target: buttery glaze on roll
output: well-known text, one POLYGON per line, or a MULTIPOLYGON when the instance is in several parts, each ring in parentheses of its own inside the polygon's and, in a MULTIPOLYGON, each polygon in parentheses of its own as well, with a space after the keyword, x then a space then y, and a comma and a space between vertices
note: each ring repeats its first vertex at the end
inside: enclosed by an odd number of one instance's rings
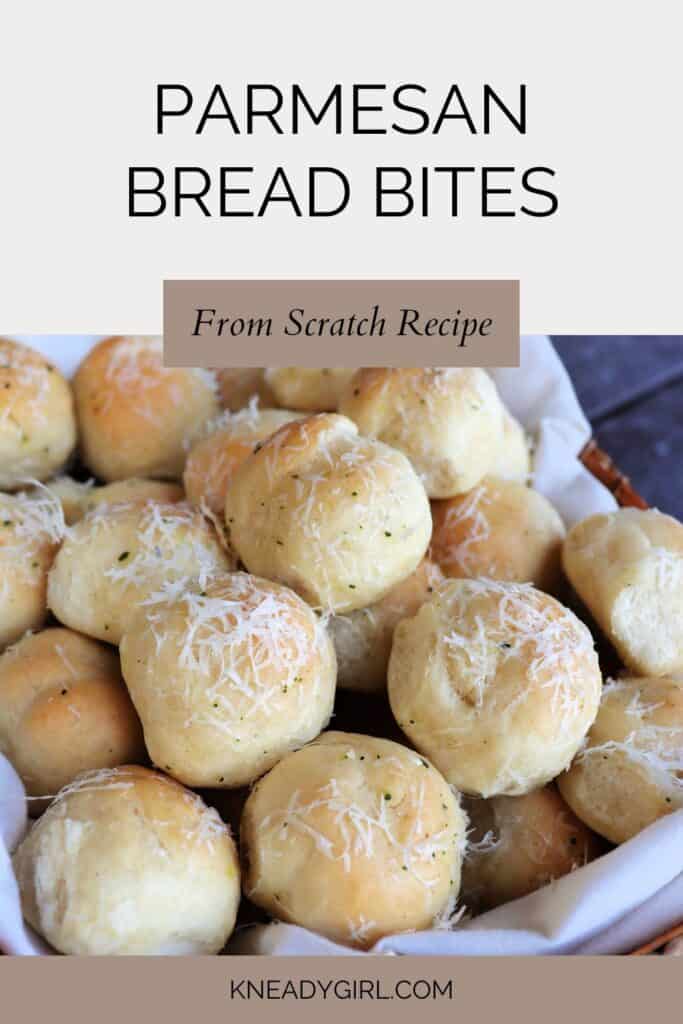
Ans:
POLYGON ((275 397, 265 379, 265 368, 222 368, 215 371, 218 382, 220 398, 224 409, 235 412, 247 407, 252 399, 257 398, 262 408, 270 408, 277 404, 275 397))
POLYGON ((333 412, 337 410, 342 393, 354 374, 354 370, 345 368, 321 368, 283 367, 266 369, 265 374, 265 381, 275 396, 278 405, 303 412, 333 412))
POLYGON ((254 404, 236 413, 225 413, 207 428, 207 436, 197 440, 189 450, 183 477, 183 481, 188 500, 197 507, 206 506, 214 515, 222 517, 224 512, 227 490, 237 469, 253 451, 255 446, 263 441, 283 425, 299 418, 301 414, 281 409, 260 409, 254 404))
POLYGON ((386 690, 386 678, 394 631, 400 621, 415 614, 419 608, 444 582, 444 577, 437 565, 425 557, 413 573, 390 590, 379 602, 343 615, 333 615, 328 622, 334 644, 338 666, 338 685, 342 688, 370 693, 386 690))
POLYGON ((323 624, 306 603, 293 592, 277 584, 242 573, 214 577, 202 586, 191 584, 171 599, 148 605, 125 634, 121 644, 121 660, 124 677, 143 725, 147 747, 154 762, 186 785, 224 788, 249 784, 270 768, 285 754, 315 738, 329 722, 334 701, 336 666, 332 644, 323 624))
POLYGON ((144 503, 150 500, 173 503, 183 500, 184 490, 176 483, 138 478, 130 478, 105 485, 95 485, 94 481, 80 482, 68 476, 61 476, 49 481, 46 485, 47 489, 60 500, 67 525, 72 525, 80 520, 89 512, 101 505, 112 505, 138 503, 144 503))
POLYGON ((598 624, 614 645, 627 667, 639 675, 674 675, 683 673, 683 524, 659 511, 624 508, 610 514, 592 516, 576 524, 570 531, 564 544, 563 565, 568 578, 598 624))
POLYGON ((563 796, 578 817, 598 833, 615 843, 624 842, 658 819, 683 807, 683 682, 660 678, 638 678, 626 676, 606 683, 599 712, 585 745, 578 753, 569 771, 559 777, 558 784, 563 796))
POLYGON ((31 481, 44 481, 62 468, 72 455, 76 442, 76 421, 73 398, 69 384, 51 363, 36 351, 22 344, 0 338, 0 489, 11 490, 24 487, 31 481))
POLYGON ((549 501, 538 492, 517 482, 487 476, 470 492, 432 504, 433 528, 431 554, 446 576, 458 578, 489 578, 513 582, 530 582, 539 589, 551 593, 558 592, 562 579, 561 558, 565 529, 561 518, 549 501))
POLYGON ((468 491, 493 469, 503 444, 505 411, 492 378, 483 370, 478 368, 370 368, 357 371, 345 391, 339 406, 340 412, 353 420, 362 434, 379 439, 405 453, 421 478, 430 498, 446 498, 468 491))
POLYGON ((501 583, 493 580, 452 580, 420 608, 417 615, 400 623, 395 631, 388 673, 389 700, 396 721, 419 750, 430 757, 449 782, 467 794, 479 796, 522 795, 550 781, 569 765, 597 714, 601 689, 601 676, 591 634, 575 615, 553 598, 526 584, 501 583))
POLYGON ((464 861, 461 901, 471 912, 483 912, 524 896, 581 867, 601 854, 605 845, 572 812, 553 785, 547 785, 520 797, 497 796, 487 800, 468 797, 464 803, 470 825, 467 848, 464 861))
POLYGON ((527 435, 521 423, 505 409, 503 419, 503 431, 502 440, 495 460, 489 472, 493 476, 506 480, 510 480, 525 484, 529 482, 531 471, 531 440, 527 435))
POLYGON ((459 890, 466 821, 456 795, 430 763, 408 748, 390 741, 341 732, 328 732, 306 747, 286 757, 254 786, 245 806, 241 824, 241 840, 245 863, 244 893, 276 918, 316 931, 338 942, 367 949, 386 934, 429 928, 453 908, 459 890))
POLYGON ((16 641, 28 630, 40 629, 47 617, 47 585, 48 573, 65 533, 65 524, 60 502, 42 486, 27 492, 0 495, 0 650, 16 641))
POLYGON ((360 436, 354 424, 343 416, 321 414, 287 424, 266 440, 236 471, 226 497, 225 516, 232 546, 250 572, 288 585, 312 605, 336 612, 345 612, 374 603, 415 570, 428 548, 431 531, 431 515, 425 491, 405 455, 380 442, 360 436))
POLYGON ((173 504, 149 501, 143 504, 100 505, 72 527, 54 562, 48 581, 48 601, 50 609, 64 625, 106 642, 117 644, 144 602, 157 596, 172 594, 188 580, 196 579, 203 583, 213 574, 230 570, 234 565, 214 528, 200 512, 183 503, 173 504))
POLYGON ((223 948, 234 927, 240 895, 240 876, 236 849, 228 829, 217 814, 196 795, 164 775, 135 765, 84 773, 62 791, 24 839, 13 858, 24 916, 28 923, 61 953, 80 955, 173 955, 216 954, 223 948))
POLYGON ((84 462, 97 477, 109 482, 135 477, 180 479, 184 468, 187 442, 200 425, 217 416, 220 411, 215 376, 208 370, 164 367, 162 339, 157 337, 125 336, 109 338, 95 346, 83 360, 74 378, 74 387, 79 425, 81 453, 84 462))
POLYGON ((84 770, 114 767, 132 761, 143 761, 146 756, 141 727, 122 678, 118 657, 111 649, 68 629, 50 628, 37 633, 29 633, 0 656, 0 749, 12 762, 30 796, 29 813, 39 814, 45 804, 38 797, 52 797, 84 770))

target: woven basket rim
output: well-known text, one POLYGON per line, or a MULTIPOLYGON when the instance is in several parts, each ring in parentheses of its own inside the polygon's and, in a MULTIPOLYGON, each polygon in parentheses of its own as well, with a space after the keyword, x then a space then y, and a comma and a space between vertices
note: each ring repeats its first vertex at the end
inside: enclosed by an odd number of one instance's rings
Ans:
POLYGON ((634 488, 628 476, 619 469, 608 454, 599 445, 594 437, 584 447, 580 454, 580 459, 586 467, 613 495, 621 507, 633 507, 646 509, 650 506, 634 488))

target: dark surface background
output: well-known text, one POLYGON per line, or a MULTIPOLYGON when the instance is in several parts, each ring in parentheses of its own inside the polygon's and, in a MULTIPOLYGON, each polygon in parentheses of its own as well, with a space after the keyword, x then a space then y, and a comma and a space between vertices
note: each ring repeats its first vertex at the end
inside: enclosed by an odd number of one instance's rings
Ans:
POLYGON ((584 411, 591 422, 596 439, 647 502, 683 520, 683 336, 553 336, 553 341, 570 374, 584 411))

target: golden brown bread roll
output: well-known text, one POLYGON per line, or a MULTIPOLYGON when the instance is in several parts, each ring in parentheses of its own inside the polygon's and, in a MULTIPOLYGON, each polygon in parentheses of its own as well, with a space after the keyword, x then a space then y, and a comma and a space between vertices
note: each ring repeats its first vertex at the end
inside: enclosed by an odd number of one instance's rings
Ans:
POLYGON ((624 677, 605 685, 599 713, 589 733, 585 747, 580 750, 568 772, 558 778, 558 784, 563 796, 576 814, 590 827, 614 843, 624 842, 661 817, 683 807, 683 683, 668 679, 624 677))
POLYGON ((55 615, 64 625, 98 639, 117 644, 143 602, 156 596, 174 593, 193 578, 203 582, 214 573, 231 570, 233 565, 214 528, 200 512, 183 503, 172 504, 150 501, 143 504, 100 505, 70 529, 51 570, 48 585, 48 604, 55 615))
POLYGON ((0 494, 0 650, 19 639, 25 631, 40 629, 47 616, 47 574, 64 535, 65 525, 60 502, 44 488, 39 488, 16 494, 0 494))
POLYGON ((347 368, 321 368, 284 367, 266 369, 265 374, 265 382, 274 395, 278 405, 287 408, 304 412, 333 412, 337 410, 342 393, 351 379, 355 371, 347 368))
POLYGON ((460 496, 432 503, 433 529, 431 554, 448 577, 465 578, 485 577, 513 582, 531 582, 539 589, 551 593, 557 592, 562 580, 561 555, 565 529, 560 516, 547 499, 538 492, 517 482, 486 476, 472 491, 460 496))
POLYGON ((181 479, 186 456, 185 443, 199 426, 220 412, 215 377, 207 370, 163 367, 162 338, 125 336, 109 338, 94 347, 80 365, 73 381, 80 432, 81 452, 84 462, 95 475, 109 482, 134 477, 181 479))
POLYGON ((135 478, 131 478, 100 486, 95 486, 93 481, 83 483, 66 476, 60 476, 48 482, 46 486, 50 492, 60 499, 67 525, 72 525, 97 506, 136 503, 144 503, 150 500, 173 503, 183 500, 184 494, 182 487, 172 482, 135 478))
POLYGON ((62 791, 20 845, 13 858, 25 920, 60 953, 82 955, 181 955, 217 953, 223 948, 234 926, 239 900, 239 868, 234 843, 216 811, 207 808, 200 798, 165 776, 135 765, 84 773, 62 791))
MULTIPOLYGON (((141 727, 122 678, 118 658, 112 650, 68 629, 51 628, 38 633, 26 635, 0 657, 0 749, 13 764, 31 797, 52 796, 84 770, 112 767, 146 758, 141 727)), ((29 803, 29 813, 38 814, 44 802, 33 800, 29 803)))
POLYGON ((432 521, 425 491, 405 455, 379 442, 359 436, 355 424, 341 416, 320 414, 287 424, 264 442, 237 470, 227 494, 225 515, 232 545, 250 572, 288 585, 313 605, 341 613, 371 604, 414 571, 428 547, 432 521))
POLYGON ((242 815, 241 840, 245 863, 244 893, 276 918, 314 930, 338 942, 365 948, 390 933, 428 928, 456 902, 467 821, 452 790, 428 762, 401 744, 349 733, 328 732, 313 743, 281 760, 252 790, 242 815))
POLYGON ((408 456, 423 482, 430 498, 446 498, 470 490, 493 468, 503 443, 504 409, 492 379, 485 371, 477 368, 407 368, 397 369, 369 368, 357 371, 343 395, 339 407, 340 412, 354 421, 363 435, 376 438, 402 451, 408 456))
POLYGON ((489 472, 493 476, 506 480, 516 481, 523 484, 528 483, 531 473, 531 442, 523 427, 508 411, 504 409, 502 440, 494 462, 489 472))
POLYGON ((526 584, 502 583, 490 580, 451 580, 413 616, 396 627, 389 666, 388 689, 390 704, 398 724, 419 750, 431 758, 450 783, 472 796, 522 795, 550 781, 569 765, 595 718, 600 698, 601 677, 591 635, 585 625, 556 600, 526 584))
POLYGON ((25 345, 0 338, 0 489, 13 490, 33 480, 44 481, 60 469, 70 458, 76 443, 76 422, 73 399, 69 384, 51 363, 39 353, 25 345))
POLYGON ((586 864, 603 852, 603 844, 571 811, 552 784, 520 796, 498 796, 487 800, 469 798, 463 803, 470 822, 467 848, 463 865, 461 901, 470 911, 483 912, 526 895, 586 864))
POLYGON ((183 477, 184 486, 189 502, 198 507, 204 505, 216 515, 223 518, 227 490, 236 470, 253 451, 256 444, 261 442, 286 423, 296 420, 300 414, 280 409, 260 409, 254 404, 239 412, 224 414, 210 426, 208 435, 197 441, 189 450, 183 477))
POLYGON ((614 645, 627 667, 639 675, 673 675, 683 672, 683 524, 655 510, 624 508, 607 515, 594 515, 576 524, 569 532, 563 548, 563 566, 571 583, 601 628, 614 645))
POLYGON ((231 411, 238 411, 247 406, 254 397, 258 399, 261 407, 271 407, 277 404, 274 396, 265 379, 265 368, 223 368, 215 371, 218 382, 221 401, 224 408, 231 411))
POLYGON ((143 725, 147 747, 154 763, 187 785, 210 787, 237 787, 251 782, 274 765, 284 754, 316 737, 329 721, 334 701, 336 666, 332 644, 323 624, 296 594, 281 586, 240 572, 214 578, 202 587, 191 586, 169 601, 147 607, 124 635, 121 645, 122 671, 143 725))
POLYGON ((377 603, 344 615, 335 615, 330 618, 329 626, 336 652, 338 668, 337 681, 341 688, 366 692, 380 692, 386 688, 386 675, 395 627, 401 620, 415 614, 423 602, 429 598, 444 581, 444 577, 437 565, 425 557, 417 568, 409 577, 397 584, 377 603))
POLYGON ((83 504, 86 498, 94 489, 94 481, 82 482, 67 475, 61 475, 48 481, 45 485, 47 490, 60 502, 64 519, 66 525, 71 525, 79 520, 84 513, 83 504))

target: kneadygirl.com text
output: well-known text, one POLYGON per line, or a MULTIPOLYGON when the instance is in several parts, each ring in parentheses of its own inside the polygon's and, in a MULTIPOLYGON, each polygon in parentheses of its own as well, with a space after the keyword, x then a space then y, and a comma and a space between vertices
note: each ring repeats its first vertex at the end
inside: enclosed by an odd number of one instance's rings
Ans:
POLYGON ((255 1001, 288 1000, 298 1001, 331 1000, 347 1001, 366 1000, 372 1001, 409 1000, 429 1001, 454 999, 456 990, 453 979, 440 980, 434 979, 400 979, 395 982, 383 981, 379 978, 329 979, 306 979, 263 978, 254 980, 242 978, 229 980, 228 995, 231 1000, 255 1001))

